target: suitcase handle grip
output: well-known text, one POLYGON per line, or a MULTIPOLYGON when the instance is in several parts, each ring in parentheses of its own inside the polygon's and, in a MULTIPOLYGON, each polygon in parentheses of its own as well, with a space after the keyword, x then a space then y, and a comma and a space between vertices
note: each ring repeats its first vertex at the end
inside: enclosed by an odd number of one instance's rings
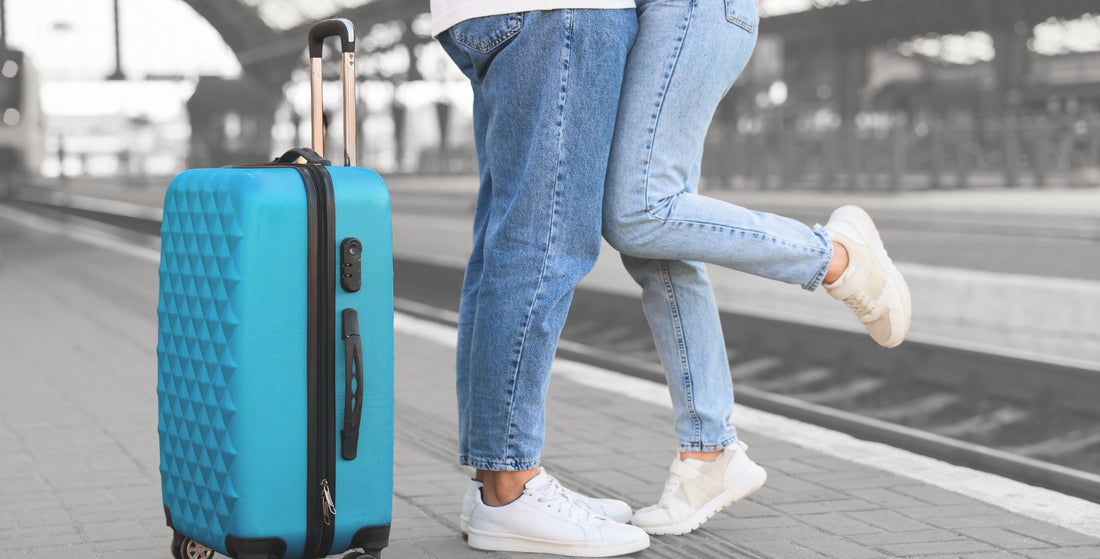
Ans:
POLYGON ((294 148, 286 152, 281 156, 275 159, 272 163, 279 164, 293 164, 303 160, 308 164, 331 165, 330 161, 322 157, 313 150, 309 148, 294 148))
POLYGON ((350 21, 344 18, 334 18, 321 21, 310 27, 309 34, 309 48, 310 58, 321 58, 324 39, 331 36, 338 36, 341 41, 341 52, 355 52, 355 37, 353 25, 350 21))
POLYGON ((341 457, 346 460, 352 460, 356 459, 362 410, 363 382, 362 359, 362 349, 359 331, 357 312, 353 309, 344 309, 342 313, 343 332, 342 336, 345 341, 345 397, 343 429, 341 431, 341 457))
POLYGON ((341 75, 343 97, 344 165, 353 166, 357 165, 356 130, 356 77, 354 65, 355 51, 355 35, 352 23, 343 17, 319 21, 310 28, 309 36, 311 95, 311 113, 312 149, 324 157, 325 134, 323 100, 322 73, 322 62, 323 42, 326 37, 335 36, 340 37, 342 54, 341 75))

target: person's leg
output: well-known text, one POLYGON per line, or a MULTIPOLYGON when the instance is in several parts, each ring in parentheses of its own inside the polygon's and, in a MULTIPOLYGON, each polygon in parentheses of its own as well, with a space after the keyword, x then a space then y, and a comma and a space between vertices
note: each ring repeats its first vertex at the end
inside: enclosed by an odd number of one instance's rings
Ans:
MULTIPOLYGON (((485 151, 485 123, 487 119, 487 112, 482 94, 474 93, 473 113, 475 148, 479 164, 480 182, 473 223, 473 245, 464 276, 460 299, 456 359, 456 390, 458 407, 459 443, 459 452, 461 456, 468 453, 467 433, 469 426, 468 402, 471 390, 469 365, 472 346, 471 340, 480 287, 484 253, 484 243, 492 197, 492 181, 485 151)), ((467 60, 459 51, 458 60, 467 60)), ((462 69, 473 68, 471 64, 465 64, 462 69)))
POLYGON ((828 235, 790 218, 751 210, 697 194, 704 139, 715 109, 749 59, 755 44, 757 15, 754 0, 644 0, 639 2, 639 36, 629 58, 612 149, 605 200, 605 235, 612 246, 626 254, 640 258, 694 260, 708 262, 813 289, 820 284, 833 252, 828 235))
POLYGON ((726 350, 717 307, 705 268, 702 262, 642 259, 623 255, 622 260, 627 270, 642 289, 642 306, 653 333, 657 350, 665 369, 675 412, 675 431, 681 453, 719 452, 737 441, 736 429, 728 420, 734 404, 734 396, 726 350))
MULTIPOLYGON (((753 0, 726 0, 737 22, 728 21, 724 0, 644 0, 639 3, 639 35, 628 59, 606 186, 604 234, 623 254, 627 270, 643 289, 643 306, 667 372, 677 418, 676 429, 682 452, 716 452, 736 442, 736 431, 726 423, 734 402, 724 341, 711 286, 698 256, 720 257, 728 263, 739 257, 765 262, 770 246, 786 242, 762 231, 777 229, 797 239, 795 251, 809 256, 811 275, 824 274, 829 250, 819 237, 803 225, 794 226, 785 219, 762 217, 756 231, 744 228, 750 211, 697 195, 699 169, 705 133, 715 108, 747 61, 754 47, 756 12, 753 0), (670 220, 678 238, 666 241, 662 233, 655 235, 646 223, 669 224, 651 217, 651 201, 665 201, 676 217, 685 198, 702 207, 713 201, 718 206, 707 209, 711 223, 670 220), (677 241, 688 245, 674 248, 666 246, 677 241)), ((801 276, 800 282, 814 282, 801 276)))
POLYGON ((469 323, 460 362, 470 380, 458 389, 466 392, 464 464, 486 471, 531 472, 538 466, 545 421, 544 404, 550 365, 575 284, 590 269, 598 255, 603 182, 625 57, 636 27, 632 12, 620 10, 564 10, 482 18, 459 23, 440 40, 470 78, 484 106, 484 164, 487 168, 488 193, 478 203, 487 204, 476 289, 465 295, 469 323))
POLYGON ((482 181, 475 221, 475 249, 464 282, 457 382, 463 437, 460 462, 475 467, 483 486, 472 483, 461 513, 470 546, 480 549, 602 556, 632 553, 650 545, 645 532, 609 519, 605 504, 621 505, 630 514, 625 503, 583 498, 567 490, 538 466, 544 430, 546 393, 551 362, 576 282, 593 266, 599 250, 602 189, 625 57, 637 26, 632 10, 563 10, 484 17, 460 23, 439 38, 442 45, 472 81, 475 95, 475 121, 482 181))
POLYGON ((719 203, 713 207, 696 193, 705 131, 717 105, 747 61, 755 42, 755 6, 751 0, 645 0, 639 3, 639 38, 629 56, 605 195, 605 237, 622 252, 626 268, 643 289, 643 306, 666 370, 676 416, 675 426, 680 452, 670 469, 677 482, 668 484, 658 504, 637 512, 633 523, 654 534, 683 533, 694 529, 716 511, 762 486, 767 474, 745 454, 729 418, 733 405, 733 390, 717 306, 701 258, 816 288, 830 260, 828 240, 795 221, 719 203), (796 262, 801 270, 787 269, 796 262))

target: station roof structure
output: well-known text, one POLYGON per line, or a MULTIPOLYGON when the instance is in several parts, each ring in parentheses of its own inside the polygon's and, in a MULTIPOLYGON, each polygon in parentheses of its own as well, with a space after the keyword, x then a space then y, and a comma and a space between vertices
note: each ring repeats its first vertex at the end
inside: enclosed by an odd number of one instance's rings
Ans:
POLYGON ((790 43, 863 46, 882 43, 892 40, 905 40, 928 34, 944 35, 965 33, 979 30, 990 31, 997 28, 1010 29, 1018 22, 1023 22, 1030 28, 1051 18, 1072 19, 1090 13, 1100 13, 1100 6, 1093 0, 850 0, 845 3, 768 18, 761 26, 762 32, 779 35, 790 43))
POLYGON ((400 0, 183 0, 210 23, 236 55, 246 72, 261 74, 270 72, 279 73, 279 69, 270 67, 274 64, 285 64, 286 59, 300 56, 305 49, 307 31, 312 24, 319 20, 332 17, 344 17, 360 24, 359 33, 367 28, 366 22, 377 23, 410 18, 427 11, 426 3, 400 0))
MULTIPOLYGON (((864 46, 930 34, 964 33, 977 30, 1009 29, 1019 21, 1034 26, 1051 18, 1068 19, 1099 11, 1095 0, 805 0, 806 10, 767 17, 761 28, 766 33, 780 35, 787 43, 835 46, 864 46)), ((313 22, 328 17, 346 17, 359 24, 361 33, 371 23, 410 19, 428 11, 427 3, 395 0, 183 0, 214 26, 248 72, 262 74, 264 65, 283 64, 289 58, 300 56, 304 49, 306 32, 313 22)), ((772 0, 761 0, 765 15, 772 0)))

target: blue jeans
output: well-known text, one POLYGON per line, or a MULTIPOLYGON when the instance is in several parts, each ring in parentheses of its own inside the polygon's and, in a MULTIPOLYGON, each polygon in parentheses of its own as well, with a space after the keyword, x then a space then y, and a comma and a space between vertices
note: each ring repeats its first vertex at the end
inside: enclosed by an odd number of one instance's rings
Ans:
POLYGON ((470 80, 474 91, 474 134, 480 172, 480 187, 474 218, 474 244, 462 287, 456 365, 461 463, 483 470, 525 470, 538 466, 545 430, 545 402, 552 360, 576 283, 594 266, 600 246, 603 188, 626 57, 638 27, 633 10, 557 10, 489 16, 461 22, 437 37, 445 50, 470 80))
POLYGON ((824 230, 813 230, 796 220, 755 211, 697 194, 705 134, 717 106, 748 61, 756 42, 758 16, 755 0, 637 0, 638 37, 629 55, 608 171, 604 209, 604 236, 623 256, 625 267, 643 289, 643 306, 666 370, 676 416, 676 431, 682 451, 716 451, 736 442, 736 431, 728 421, 733 404, 732 383, 713 292, 701 261, 815 289, 822 281, 832 257, 832 244, 824 230))

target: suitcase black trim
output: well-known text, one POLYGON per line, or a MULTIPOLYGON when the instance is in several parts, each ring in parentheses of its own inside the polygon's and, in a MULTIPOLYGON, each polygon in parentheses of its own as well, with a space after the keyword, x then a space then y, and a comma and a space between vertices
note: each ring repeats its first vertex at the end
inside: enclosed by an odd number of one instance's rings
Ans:
POLYGON ((241 559, 281 559, 285 556, 287 549, 286 542, 279 538, 260 538, 254 539, 238 538, 230 534, 225 537, 225 547, 230 557, 241 559))
POLYGON ((370 551, 378 551, 388 546, 388 542, 391 526, 390 524, 364 527, 355 533, 350 542, 349 548, 361 548, 370 551))
POLYGON ((333 520, 326 512, 326 496, 335 505, 336 484, 335 475, 335 381, 332 373, 335 369, 335 279, 334 275, 335 241, 335 226, 332 181, 327 169, 321 164, 293 165, 302 176, 306 192, 309 217, 308 260, 309 277, 308 300, 308 366, 307 370, 309 463, 307 470, 307 534, 304 552, 306 556, 325 557, 329 555, 334 536, 333 520))

